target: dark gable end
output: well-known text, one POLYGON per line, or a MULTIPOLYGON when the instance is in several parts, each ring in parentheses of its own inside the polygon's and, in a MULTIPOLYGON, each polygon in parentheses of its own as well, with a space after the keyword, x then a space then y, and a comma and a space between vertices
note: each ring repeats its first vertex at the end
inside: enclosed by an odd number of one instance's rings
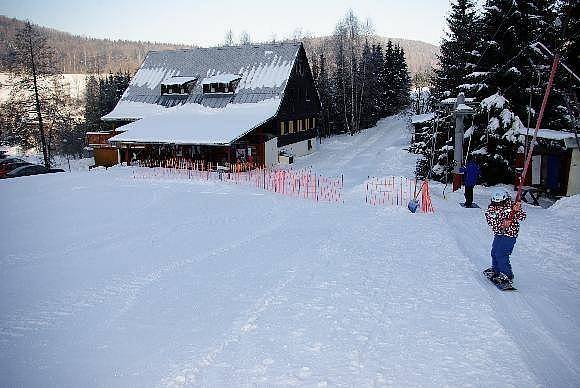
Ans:
MULTIPOLYGON (((316 136, 315 129, 311 128, 307 130, 297 131, 293 133, 288 133, 289 122, 292 122, 294 128, 297 126, 298 120, 302 120, 302 126, 306 125, 304 120, 318 119, 321 111, 321 105, 310 66, 303 46, 301 44, 287 84, 277 117, 273 135, 278 137, 278 145, 279 147, 300 141, 310 139, 316 136), (286 132, 283 136, 281 133, 281 124, 283 124, 286 132)), ((317 122, 315 127, 320 126, 317 122)))

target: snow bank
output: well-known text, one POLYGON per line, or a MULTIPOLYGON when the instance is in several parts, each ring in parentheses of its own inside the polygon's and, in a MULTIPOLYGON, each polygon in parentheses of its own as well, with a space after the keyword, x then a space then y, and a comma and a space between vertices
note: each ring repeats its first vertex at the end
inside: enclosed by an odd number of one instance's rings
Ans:
POLYGON ((555 214, 563 218, 569 219, 573 221, 580 219, 580 194, 569 197, 565 197, 560 199, 553 205, 547 210, 555 214))
POLYGON ((149 116, 123 127, 126 131, 111 138, 110 142, 164 143, 179 144, 228 144, 266 121, 276 114, 281 98, 273 98, 256 103, 240 104, 229 104, 223 108, 211 108, 196 104, 188 104, 166 109, 162 113, 149 116))

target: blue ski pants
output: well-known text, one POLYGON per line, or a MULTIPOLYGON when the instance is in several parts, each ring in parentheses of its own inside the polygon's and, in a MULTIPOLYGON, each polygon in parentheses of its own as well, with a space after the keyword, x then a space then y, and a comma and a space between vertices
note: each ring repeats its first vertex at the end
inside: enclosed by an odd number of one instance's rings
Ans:
POLYGON ((492 260, 492 266, 496 272, 501 272, 508 276, 511 280, 514 277, 511 266, 509 258, 513 250, 514 246, 516 242, 516 238, 503 235, 495 235, 492 246, 491 254, 492 260))

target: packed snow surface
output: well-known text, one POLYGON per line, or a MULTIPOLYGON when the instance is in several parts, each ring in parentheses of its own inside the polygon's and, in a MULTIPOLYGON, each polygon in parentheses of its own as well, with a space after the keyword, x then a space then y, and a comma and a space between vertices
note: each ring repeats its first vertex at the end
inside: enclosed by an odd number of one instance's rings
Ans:
POLYGON ((435 114, 436 113, 432 112, 431 113, 427 113, 423 114, 415 115, 412 116, 411 119, 412 124, 418 124, 422 123, 427 122, 434 119, 435 118, 435 114))
POLYGON ((269 119, 276 114, 280 103, 280 98, 272 98, 256 103, 235 104, 231 103, 222 108, 212 108, 197 104, 190 103, 171 108, 165 109, 163 113, 146 117, 122 127, 124 132, 109 139, 110 142, 119 142, 123 141, 147 143, 196 144, 227 144, 237 139, 269 119))
MULTIPOLYGON (((415 158, 404 150, 410 137, 406 119, 390 118, 355 136, 337 136, 323 142, 315 154, 299 159, 295 168, 310 166, 324 175, 344 174, 345 204, 325 204, 277 195, 245 186, 192 180, 134 179, 130 167, 0 180, 2 223, 0 254, 0 386, 72 386, 143 387, 164 386, 482 386, 553 387, 576 386, 580 380, 580 294, 579 198, 566 199, 550 211, 525 205, 528 214, 512 257, 518 292, 501 293, 480 274, 489 264, 491 236, 480 209, 464 209, 462 192, 442 194, 443 185, 431 184, 435 214, 411 214, 406 208, 370 207, 363 202, 367 176, 412 175, 415 158)), ((490 189, 476 186, 475 200, 485 209, 490 189)))

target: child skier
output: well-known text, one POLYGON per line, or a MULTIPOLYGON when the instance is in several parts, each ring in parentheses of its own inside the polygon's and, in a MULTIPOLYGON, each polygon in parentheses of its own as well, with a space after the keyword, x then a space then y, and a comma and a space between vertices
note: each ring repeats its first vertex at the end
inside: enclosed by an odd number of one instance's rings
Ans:
POLYGON ((492 263, 492 267, 485 270, 484 273, 491 279, 498 283, 511 283, 514 277, 509 257, 513 250, 519 230, 519 221, 526 219, 526 214, 521 208, 521 203, 517 202, 513 203, 510 195, 505 189, 497 189, 492 193, 491 202, 485 213, 486 219, 494 234, 494 238, 491 251, 492 263))

